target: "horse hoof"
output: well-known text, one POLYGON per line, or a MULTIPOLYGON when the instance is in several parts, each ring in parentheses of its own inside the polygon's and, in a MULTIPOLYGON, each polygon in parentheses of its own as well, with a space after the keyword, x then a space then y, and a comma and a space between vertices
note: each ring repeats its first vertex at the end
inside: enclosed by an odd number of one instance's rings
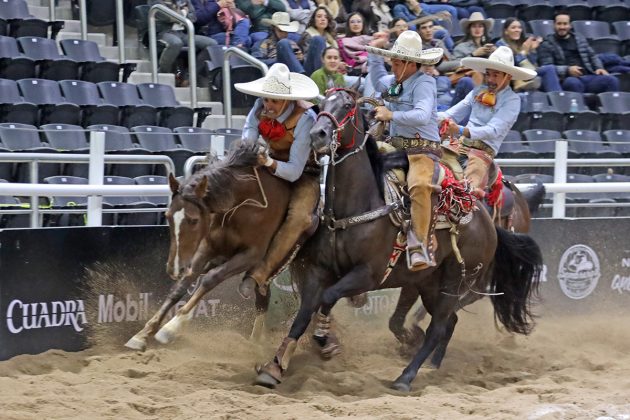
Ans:
POLYGON ((320 353, 322 358, 326 360, 329 360, 338 355, 341 354, 341 346, 337 343, 326 344, 321 350, 320 353))
POLYGON ((242 298, 247 299, 251 299, 255 294, 255 284, 256 286, 255 280, 250 277, 245 277, 237 287, 237 291, 242 298))
POLYGON ((154 336, 155 340, 162 344, 167 344, 172 341, 174 340, 175 336, 173 332, 166 329, 162 328, 154 336))
POLYGON ((256 385, 258 385, 273 389, 281 382, 269 374, 263 371, 261 371, 257 376, 255 382, 256 385))
POLYGON ((133 350, 135 350, 143 352, 146 350, 146 340, 139 339, 134 336, 126 342, 124 346, 133 350))
POLYGON ((393 383, 391 387, 393 389, 398 391, 407 393, 410 392, 411 388, 410 384, 403 382, 401 382, 397 381, 393 383))

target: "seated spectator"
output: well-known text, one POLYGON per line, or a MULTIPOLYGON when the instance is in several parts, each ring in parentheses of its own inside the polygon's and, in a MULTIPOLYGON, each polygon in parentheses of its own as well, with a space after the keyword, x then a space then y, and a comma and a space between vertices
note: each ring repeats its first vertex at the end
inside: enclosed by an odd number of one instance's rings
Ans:
POLYGON ((348 14, 344 6, 340 2, 340 0, 315 0, 315 4, 318 6, 323 6, 327 7, 335 22, 340 23, 346 23, 348 14))
POLYGON ((554 33, 547 36, 538 49, 538 62, 539 66, 554 65, 558 75, 562 81, 562 88, 568 91, 594 93, 599 93, 609 91, 619 91, 619 81, 616 77, 609 75, 598 58, 585 37, 572 31, 569 14, 565 11, 559 11, 554 18, 554 33))
POLYGON ((423 49, 440 48, 444 50, 444 54, 442 60, 436 69, 442 74, 453 71, 460 66, 460 62, 451 56, 443 40, 434 38, 434 23, 432 19, 427 21, 418 23, 418 32, 422 40, 423 49))
POLYGON ((409 29, 408 22, 401 18, 396 18, 391 21, 388 29, 390 34, 390 43, 394 44, 393 43, 398 37, 401 33, 409 29))
MULTIPOLYGON (((308 55, 310 49, 314 48, 313 54, 317 54, 320 58, 326 47, 332 47, 337 48, 337 44, 335 28, 336 25, 328 9, 324 6, 318 6, 315 10, 310 19, 307 27, 298 43, 303 52, 308 55)), ((322 64, 320 60, 316 60, 313 64, 315 68, 319 68, 322 64)))
POLYGON ((342 62, 337 48, 331 47, 327 47, 324 51, 322 58, 323 66, 311 74, 311 78, 317 85, 321 95, 325 95, 325 93, 328 89, 342 87, 346 86, 344 75, 339 70, 339 66, 342 62))
POLYGON ((556 70, 553 65, 548 65, 537 67, 537 50, 543 38, 531 36, 526 37, 520 21, 515 18, 509 18, 505 20, 503 27, 502 37, 496 44, 496 46, 507 46, 512 49, 514 55, 515 65, 521 67, 537 71, 538 76, 532 80, 526 81, 513 81, 513 87, 516 92, 531 90, 537 90, 541 87, 544 92, 558 91, 562 90, 556 70))
POLYGON ((361 13, 364 18, 366 19, 364 23, 370 34, 387 29, 393 18, 388 0, 358 0, 353 3, 351 11, 361 13))
POLYGON ((287 10, 281 0, 236 0, 236 7, 243 11, 249 18, 251 22, 250 37, 253 46, 267 37, 271 28, 267 22, 271 19, 272 15, 276 12, 284 12, 287 10))
POLYGON ((231 31, 226 31, 226 27, 220 21, 218 15, 220 10, 224 8, 229 8, 233 10, 236 6, 233 0, 191 0, 194 7, 197 18, 197 26, 205 26, 205 35, 215 40, 218 44, 223 45, 235 46, 248 51, 251 45, 249 34, 251 24, 249 18, 243 17, 245 13, 239 10, 232 13, 236 13, 231 23, 232 27, 231 31))
POLYGON ((365 48, 373 38, 368 34, 367 29, 364 25, 364 18, 360 13, 355 12, 349 15, 345 30, 345 35, 337 40, 342 60, 346 63, 350 75, 358 76, 367 72, 367 52, 365 48))
MULTIPOLYGON (((188 36, 182 24, 173 22, 169 20, 160 19, 158 14, 156 31, 157 37, 165 46, 160 56, 158 64, 158 68, 160 72, 170 73, 175 72, 175 65, 177 58, 184 47, 188 45, 188 36)), ((149 5, 161 4, 171 9, 194 22, 196 22, 196 16, 194 7, 190 0, 150 0, 149 5)), ((208 46, 217 44, 216 41, 206 36, 199 35, 195 35, 195 48, 198 55, 197 60, 197 73, 198 75, 204 66, 205 54, 205 50, 208 46)), ((178 83, 184 86, 186 77, 182 77, 178 83)))
POLYGON ((314 63, 321 62, 321 57, 314 58, 313 54, 317 53, 316 49, 312 49, 306 57, 302 50, 296 42, 288 38, 288 34, 298 32, 299 23, 296 21, 291 21, 288 13, 284 12, 277 12, 273 14, 272 19, 268 22, 271 28, 268 37, 252 47, 251 55, 259 59, 269 66, 273 65, 277 62, 285 64, 291 72, 306 74, 310 74, 315 70, 314 63))
MULTIPOLYGON (((494 22, 492 18, 484 18, 481 13, 473 13, 468 20, 465 18, 460 21, 460 26, 465 37, 457 43, 453 51, 453 58, 459 60, 466 57, 473 57, 488 58, 491 53, 496 49, 496 46, 490 42, 489 34, 492 29, 494 22)), ((451 106, 453 106, 462 100, 474 88, 475 84, 481 83, 481 77, 470 69, 463 67, 459 67, 450 77, 451 83, 455 88, 455 92, 451 106), (476 77, 476 81, 472 79, 476 77)))
POLYGON ((473 13, 481 13, 485 18, 485 11, 478 0, 447 0, 446 1, 442 1, 442 3, 448 3, 456 8, 458 17, 460 20, 462 19, 471 17, 473 13))
POLYGON ((285 7, 286 11, 289 15, 292 21, 296 21, 299 22, 299 28, 296 34, 289 34, 289 38, 298 41, 300 36, 306 28, 312 15, 317 7, 313 0, 281 0, 285 7))

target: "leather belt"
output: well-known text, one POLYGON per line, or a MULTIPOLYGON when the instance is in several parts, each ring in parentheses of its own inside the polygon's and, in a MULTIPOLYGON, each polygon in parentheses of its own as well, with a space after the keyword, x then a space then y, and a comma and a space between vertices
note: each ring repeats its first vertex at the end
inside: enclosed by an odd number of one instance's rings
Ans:
POLYGON ((495 151, 481 140, 464 140, 462 143, 465 147, 472 148, 483 151, 484 152, 488 154, 489 154, 493 159, 495 155, 495 151))
POLYGON ((406 150, 406 149, 415 148, 434 150, 440 150, 440 141, 432 141, 420 138, 391 137, 390 137, 387 142, 397 149, 406 150))

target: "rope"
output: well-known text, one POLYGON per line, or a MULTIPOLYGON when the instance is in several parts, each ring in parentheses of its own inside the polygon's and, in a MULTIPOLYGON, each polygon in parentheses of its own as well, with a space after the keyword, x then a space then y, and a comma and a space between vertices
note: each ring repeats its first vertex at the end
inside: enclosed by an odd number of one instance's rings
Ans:
POLYGON ((226 217, 228 222, 229 222, 232 217, 238 209, 242 206, 248 205, 264 209, 268 208, 268 200, 259 176, 258 170, 255 166, 253 169, 254 170, 255 178, 258 184, 263 200, 264 204, 252 198, 248 198, 243 201, 237 205, 233 207, 224 213, 221 226, 225 227, 226 217))

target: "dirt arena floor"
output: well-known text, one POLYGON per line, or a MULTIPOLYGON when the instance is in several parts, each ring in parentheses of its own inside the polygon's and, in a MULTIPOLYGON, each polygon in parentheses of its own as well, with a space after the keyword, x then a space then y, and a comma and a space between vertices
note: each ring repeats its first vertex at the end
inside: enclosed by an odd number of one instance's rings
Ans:
POLYGON ((255 363, 269 360, 281 339, 281 334, 269 334, 263 344, 253 344, 239 333, 211 330, 189 334, 170 346, 158 346, 155 342, 144 354, 102 344, 82 352, 50 351, 41 355, 16 357, 0 364, 1 419, 41 419, 45 418, 188 419, 202 418, 237 419, 318 419, 339 418, 384 419, 630 419, 630 330, 627 318, 596 315, 565 317, 542 316, 530 337, 512 337, 495 330, 489 300, 483 300, 462 313, 441 370, 421 370, 409 395, 390 390, 389 385, 400 373, 408 361, 399 356, 393 336, 386 330, 386 319, 369 322, 338 316, 344 353, 335 360, 324 362, 314 355, 306 339, 297 352, 285 380, 275 391, 252 385, 255 363))

